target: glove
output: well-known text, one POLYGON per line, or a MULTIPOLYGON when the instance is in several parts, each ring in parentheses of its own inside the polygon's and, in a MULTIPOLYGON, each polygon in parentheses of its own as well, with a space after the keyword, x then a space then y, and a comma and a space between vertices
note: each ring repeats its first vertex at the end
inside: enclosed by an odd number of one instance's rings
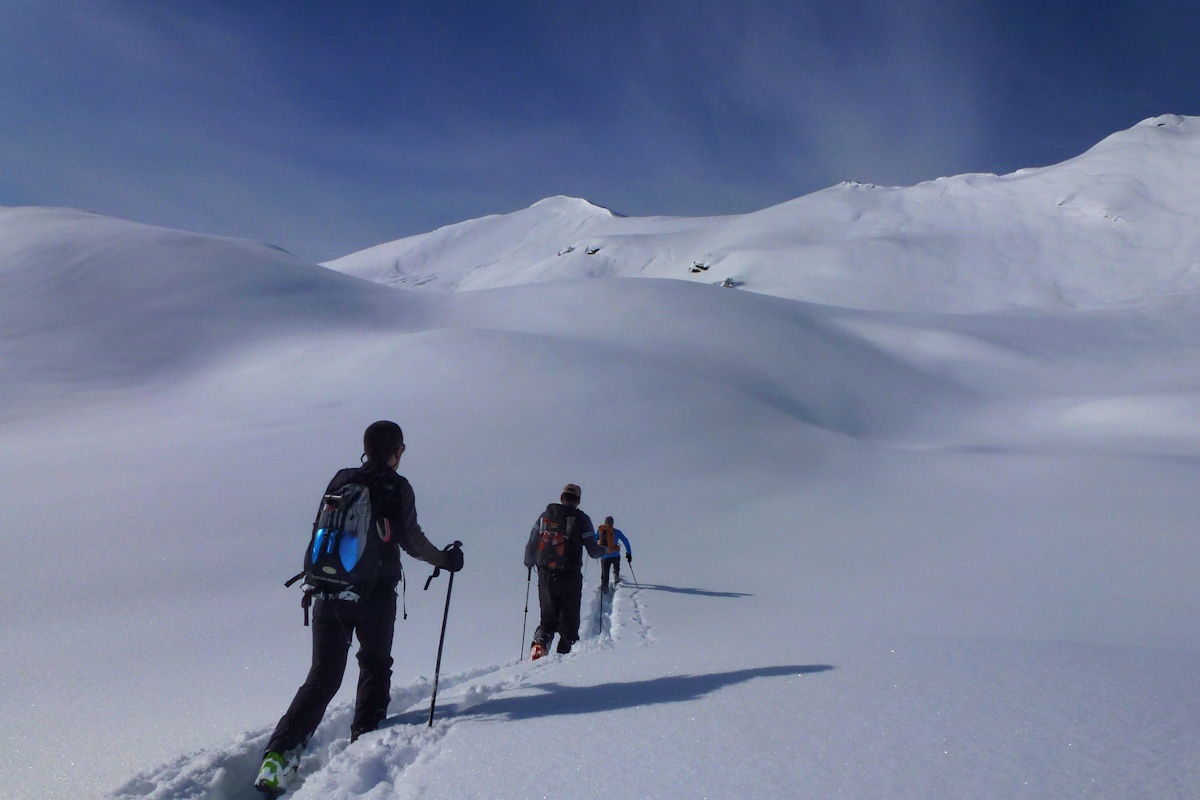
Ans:
POLYGON ((462 550, 457 547, 445 551, 445 562, 441 567, 452 573, 460 571, 463 567, 464 563, 464 558, 462 550))
POLYGON ((632 555, 629 553, 626 554, 626 559, 627 563, 632 564, 632 555))

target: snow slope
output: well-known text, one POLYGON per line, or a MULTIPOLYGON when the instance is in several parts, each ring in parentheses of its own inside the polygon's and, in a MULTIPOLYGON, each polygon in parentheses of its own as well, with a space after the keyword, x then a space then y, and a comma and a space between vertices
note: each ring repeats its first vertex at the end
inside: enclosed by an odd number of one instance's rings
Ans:
POLYGON ((313 333, 351 328, 374 317, 380 302, 376 291, 319 267, 298 260, 281 250, 256 243, 179 233, 76 211, 35 208, 0 209, 0 287, 5 301, 0 321, 0 356, 11 379, 5 382, 8 395, 41 392, 39 402, 56 402, 63 391, 84 387, 95 388, 156 380, 165 375, 177 376, 286 325, 290 331, 313 333))
POLYGON ((1015 309, 1101 308, 1124 303, 1141 306, 1153 300, 1167 307, 1193 303, 1200 274, 1200 118, 1163 116, 1111 136, 1078 157, 1061 164, 1004 175, 976 174, 943 178, 907 188, 844 184, 751 214, 708 219, 624 218, 576 199, 553 197, 521 211, 467 222, 372 248, 328 263, 335 269, 387 284, 430 289, 479 289, 600 276, 666 277, 710 283, 733 280, 754 291, 818 303, 867 309, 966 313, 1015 309))
MULTIPOLYGON (((612 797, 1189 798, 1200 776, 1200 718, 1194 683, 1200 661, 1200 542, 1192 531, 1200 509, 1200 320, 1170 258, 1139 283, 1112 268, 1130 249, 1126 236, 1064 239, 1050 271, 1103 256, 1067 301, 1021 303, 1023 278, 1050 284, 1036 263, 997 277, 994 261, 952 262, 962 279, 944 289, 971 314, 932 313, 938 259, 905 282, 869 281, 846 267, 843 306, 713 287, 717 265, 696 280, 632 280, 620 269, 582 281, 506 266, 522 285, 467 292, 414 292, 354 279, 254 244, 174 232, 55 209, 0 209, 0 505, 7 570, 0 601, 7 646, 0 651, 0 797, 246 798, 263 742, 309 666, 297 595, 280 584, 296 570, 316 498, 332 470, 356 461, 362 428, 377 417, 397 418, 409 444, 400 469, 414 484, 423 525, 435 544, 462 539, 468 566, 455 579, 436 723, 424 727, 446 581, 420 591, 428 569, 409 562, 408 619, 398 624, 392 715, 382 730, 347 746, 351 676, 309 750, 296 798, 612 797), (525 579, 520 553, 531 522, 567 480, 582 484, 584 510, 613 517, 631 539, 640 586, 622 586, 609 609, 596 607, 594 565, 587 574, 585 639, 572 655, 520 663, 525 579)), ((1195 120, 1142 125, 1043 175, 1107 152, 1110 175, 1144 181, 1144 164, 1184 177, 1198 167, 1187 146, 1195 120)), ((1034 212, 992 187, 1022 183, 1010 176, 961 185, 942 222, 958 241, 987 241, 1004 219, 1021 226, 1034 212)), ((469 287, 455 253, 519 246, 540 236, 537 223, 510 214, 489 224, 520 231, 412 241, 406 258, 447 265, 446 286, 469 287)), ((1144 203, 1128 237, 1176 230, 1161 251, 1182 259, 1184 182, 1144 203)), ((665 244, 687 225, 708 229, 713 220, 623 220, 573 202, 551 201, 612 225, 640 225, 661 266, 694 258, 665 244)), ((764 243, 797 235, 804 198, 740 221, 764 243)), ((832 193, 890 198, 905 219, 918 219, 923 187, 832 193)), ((919 253, 921 231, 897 226, 898 251, 919 253)), ((816 293, 819 282, 780 270, 778 281, 816 293)), ((627 244, 614 235, 592 259, 627 244)))

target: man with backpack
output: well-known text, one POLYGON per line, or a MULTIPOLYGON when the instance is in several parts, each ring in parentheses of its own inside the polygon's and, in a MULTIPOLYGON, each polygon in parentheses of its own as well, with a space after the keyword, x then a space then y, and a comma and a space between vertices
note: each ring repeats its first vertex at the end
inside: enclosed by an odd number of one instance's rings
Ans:
POLYGON ((362 466, 339 470, 326 488, 305 559, 304 580, 306 625, 310 601, 312 609, 313 652, 310 672, 269 740, 255 787, 269 798, 279 797, 297 768, 301 754, 341 684, 353 635, 358 635, 359 680, 350 740, 377 728, 385 717, 390 695, 392 641, 397 610, 397 585, 402 577, 399 549, 433 566, 455 572, 463 567, 462 551, 454 546, 441 551, 428 541, 417 522, 413 489, 406 479, 396 472, 405 448, 401 427, 391 421, 371 423, 364 433, 362 466))
POLYGON ((620 583, 620 544, 624 544, 627 562, 632 565, 632 554, 631 547, 627 538, 620 529, 615 529, 613 516, 607 516, 604 523, 598 527, 597 535, 600 546, 606 551, 602 559, 601 586, 601 592, 608 591, 610 586, 609 576, 611 570, 613 579, 611 585, 613 589, 620 583))
POLYGON ((582 590, 582 553, 585 548, 591 558, 599 558, 605 553, 597 542, 592 523, 588 515, 579 509, 581 493, 577 484, 567 484, 562 491, 559 503, 550 503, 535 523, 525 549, 524 564, 530 571, 536 566, 539 574, 538 591, 540 610, 540 623, 534 634, 531 650, 531 659, 536 660, 546 655, 556 632, 559 637, 557 653, 567 654, 579 637, 580 613, 582 590))

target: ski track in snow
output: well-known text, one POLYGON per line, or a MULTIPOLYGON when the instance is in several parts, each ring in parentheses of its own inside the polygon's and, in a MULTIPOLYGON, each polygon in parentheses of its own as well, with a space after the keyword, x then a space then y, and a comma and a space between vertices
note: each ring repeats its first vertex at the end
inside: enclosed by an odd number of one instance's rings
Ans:
MULTIPOLYGON (((628 640, 634 646, 652 645, 655 640, 636 587, 625 584, 602 604, 599 591, 592 593, 589 616, 584 620, 584 636, 568 656, 550 655, 535 664, 525 659, 515 664, 491 665, 439 678, 439 708, 432 726, 427 725, 432 681, 425 678, 392 690, 390 708, 401 710, 389 716, 377 731, 363 737, 351 747, 346 735, 353 715, 353 702, 342 703, 329 710, 307 748, 286 797, 305 800, 387 796, 413 764, 437 757, 440 742, 454 725, 487 718, 487 714, 471 715, 466 713, 501 694, 536 685, 535 678, 567 659, 573 660, 628 640)), ((244 734, 232 745, 187 755, 138 775, 106 797, 113 800, 262 800, 252 785, 273 726, 244 734)))
POLYGON ((618 592, 614 600, 614 611, 619 607, 622 612, 613 622, 613 638, 619 638, 623 629, 629 628, 638 646, 644 646, 655 643, 655 639, 651 626, 646 620, 643 611, 643 605, 639 598, 640 589, 635 587, 631 592, 618 592), (626 605, 630 606, 626 612, 626 605))

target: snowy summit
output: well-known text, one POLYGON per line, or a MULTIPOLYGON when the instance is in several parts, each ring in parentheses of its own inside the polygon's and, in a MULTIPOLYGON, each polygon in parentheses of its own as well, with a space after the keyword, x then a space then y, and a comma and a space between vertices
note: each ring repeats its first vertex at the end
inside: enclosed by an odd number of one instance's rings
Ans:
POLYGON ((479 289, 601 276, 673 278, 708 283, 731 281, 753 291, 817 303, 864 309, 966 313, 1022 309, 1048 310, 1151 303, 1170 305, 1190 302, 1196 288, 1197 239, 1191 232, 1200 222, 1200 118, 1169 116, 1152 119, 1112 136, 1070 162, 1006 175, 962 175, 904 188, 846 183, 757 213, 719 218, 625 218, 577 199, 552 197, 516 213, 470 221, 369 249, 329 263, 330 268, 391 285, 442 290, 479 289))

